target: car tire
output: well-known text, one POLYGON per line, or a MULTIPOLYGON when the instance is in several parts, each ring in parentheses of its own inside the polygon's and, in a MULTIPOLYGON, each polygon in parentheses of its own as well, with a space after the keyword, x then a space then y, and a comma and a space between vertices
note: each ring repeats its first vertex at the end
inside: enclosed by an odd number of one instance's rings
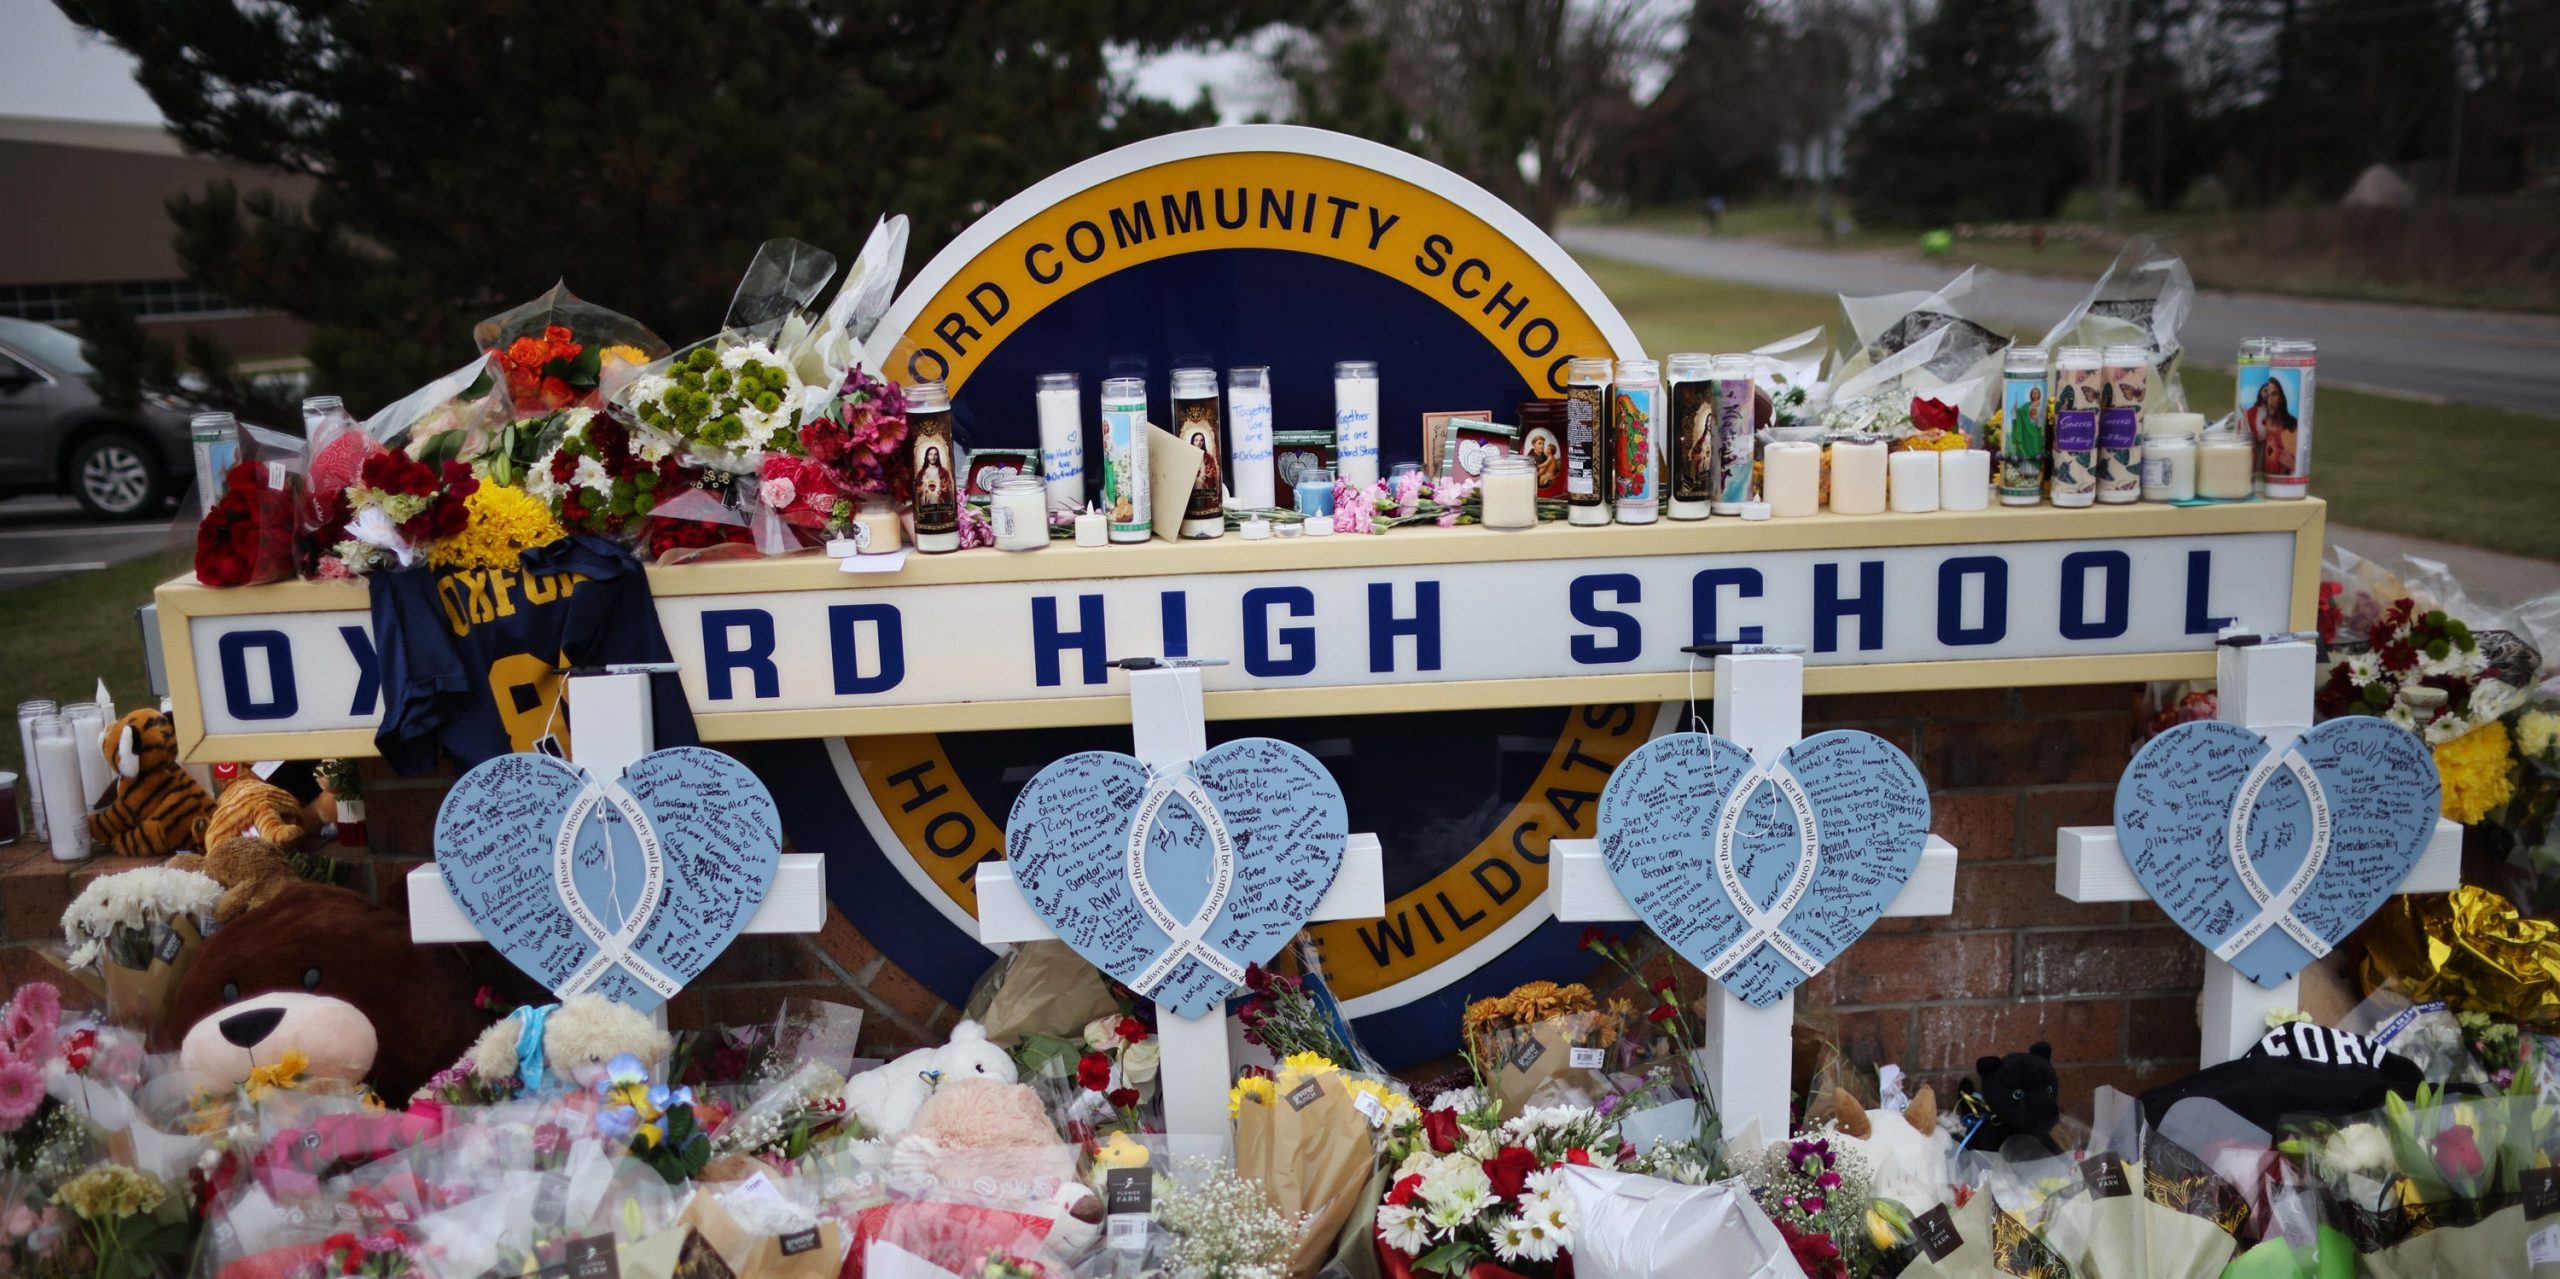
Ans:
POLYGON ((92 516, 110 519, 137 519, 159 514, 167 497, 168 478, 156 451, 142 437, 125 431, 106 431, 84 438, 72 451, 67 477, 72 494, 92 516))

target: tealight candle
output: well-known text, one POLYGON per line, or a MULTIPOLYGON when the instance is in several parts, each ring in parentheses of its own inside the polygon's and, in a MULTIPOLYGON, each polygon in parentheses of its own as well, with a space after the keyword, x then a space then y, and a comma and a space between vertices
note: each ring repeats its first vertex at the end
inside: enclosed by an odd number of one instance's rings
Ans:
POLYGON ((1888 455, 1889 507, 1896 513, 1925 513, 1939 509, 1940 455, 1934 451, 1907 450, 1888 455))
POLYGON ((1272 535, 1273 525, 1269 519, 1259 516, 1252 516, 1239 521, 1238 532, 1242 541, 1268 540, 1272 535))
POLYGON ((1762 450, 1762 496, 1775 518, 1794 518, 1814 515, 1819 511, 1823 446, 1810 440, 1772 440, 1762 450))
POLYGON ((1844 515, 1870 515, 1882 513, 1887 509, 1887 450, 1882 439, 1835 437, 1831 450, 1830 511, 1844 515))
POLYGON ((1486 528, 1512 530, 1531 528, 1536 522, 1536 467, 1528 458, 1514 455, 1505 455, 1492 459, 1485 467, 1480 491, 1481 522, 1486 528))
POLYGON ((1940 508, 1949 511, 1977 511, 1987 509, 1990 501, 1991 455, 1987 450, 1957 450, 1941 453, 1940 492, 1940 508))
POLYGON ((990 506, 990 521, 998 549, 1008 551, 1034 551, 1046 548, 1049 538, 1045 483, 1035 477, 1017 476, 999 482, 994 489, 990 506))
POLYGON ((1088 505, 1087 509, 1076 516, 1074 523, 1074 543, 1080 547, 1102 547, 1109 543, 1109 531, 1107 518, 1095 507, 1088 505))

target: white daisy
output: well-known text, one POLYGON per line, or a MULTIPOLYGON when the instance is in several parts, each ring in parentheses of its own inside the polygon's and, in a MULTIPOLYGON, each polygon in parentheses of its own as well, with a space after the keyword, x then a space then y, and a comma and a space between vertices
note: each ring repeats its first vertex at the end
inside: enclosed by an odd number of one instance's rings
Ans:
POLYGON ((1410 1205, 1384 1205, 1379 1208, 1376 1219, 1381 1239, 1390 1247, 1410 1256, 1418 1256, 1430 1246, 1433 1237, 1420 1210, 1410 1205))
POLYGON ((600 494, 609 494, 613 486, 613 481, 600 459, 590 453, 580 457, 569 482, 573 485, 600 494))
POLYGON ((2350 655, 2345 663, 2350 679, 2359 685, 2371 684, 2380 678, 2382 673, 2379 655, 2371 650, 2350 655))
POLYGON ((1433 1112, 1472 1112, 1482 1107, 1482 1096, 1474 1087, 1465 1087, 1442 1093, 1431 1102, 1429 1109, 1433 1112))
POLYGON ((1524 1189, 1529 1197, 1542 1201, 1552 1197, 1561 1189, 1564 1173, 1564 1168, 1560 1165, 1533 1171, 1524 1180, 1524 1189))
POLYGON ((1535 1243, 1530 1225, 1523 1219, 1515 1217, 1499 1223, 1492 1232, 1492 1241, 1498 1259, 1508 1263, 1525 1259, 1535 1243))

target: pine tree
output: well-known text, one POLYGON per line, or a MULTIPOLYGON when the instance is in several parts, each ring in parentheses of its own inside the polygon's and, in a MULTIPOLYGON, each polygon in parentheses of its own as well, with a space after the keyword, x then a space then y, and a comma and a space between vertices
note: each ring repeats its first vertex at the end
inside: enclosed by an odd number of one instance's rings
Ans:
POLYGON ((467 359, 470 324, 564 280, 584 298, 631 314, 674 343, 710 332, 758 243, 794 235, 850 257, 878 213, 905 212, 915 219, 911 269, 992 205, 1068 164, 1135 138, 1209 122, 1203 105, 1182 110, 1135 98, 1108 71, 1104 49, 1221 40, 1297 14, 1315 0, 1189 6, 1174 0, 805 0, 314 0, 286 5, 224 0, 56 0, 67 15, 136 55, 142 83, 190 151, 309 177, 316 186, 305 208, 219 187, 172 203, 179 252, 191 275, 228 297, 308 321, 314 384, 364 412, 467 359))
POLYGON ((1899 223, 1932 224, 1956 220, 2051 216, 2079 178, 2086 159, 2080 134, 2056 108, 2047 78, 2046 35, 2033 0, 1943 0, 1933 17, 1917 28, 1887 97, 1857 122, 1850 139, 1849 189, 1862 218, 1899 223))

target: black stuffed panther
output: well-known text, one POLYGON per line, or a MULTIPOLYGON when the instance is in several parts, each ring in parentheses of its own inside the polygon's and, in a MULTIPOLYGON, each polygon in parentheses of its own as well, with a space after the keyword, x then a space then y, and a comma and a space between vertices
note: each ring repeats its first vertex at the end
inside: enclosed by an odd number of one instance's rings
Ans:
POLYGON ((2060 1153, 2051 1135, 2059 1120, 2058 1080, 2049 1043, 2037 1042, 2027 1051, 2002 1057, 1984 1056, 1976 1062, 1980 1083, 1967 1079, 1957 1110, 1969 1125, 1958 1149, 1999 1153, 2011 1139, 2025 1138, 2047 1155, 2060 1153))

